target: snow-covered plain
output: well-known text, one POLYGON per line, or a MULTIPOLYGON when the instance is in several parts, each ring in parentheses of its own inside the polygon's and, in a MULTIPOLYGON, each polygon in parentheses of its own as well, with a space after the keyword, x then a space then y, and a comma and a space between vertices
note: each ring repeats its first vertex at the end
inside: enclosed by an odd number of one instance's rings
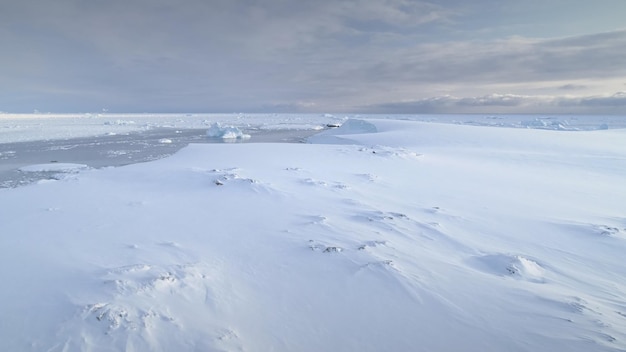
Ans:
MULTIPOLYGON (((191 144, 169 158, 121 167, 97 169, 63 165, 64 176, 21 187, 0 189, 0 350, 13 351, 611 351, 626 351, 626 203, 626 132, 599 118, 577 126, 529 118, 503 128, 483 126, 483 121, 448 124, 420 122, 419 118, 351 119, 321 116, 318 121, 302 119, 307 129, 339 119, 344 125, 313 136, 308 143, 191 144)), ((266 126, 297 125, 295 121, 278 116, 266 126)), ((31 166, 32 171, 55 168, 47 164, 31 166)))

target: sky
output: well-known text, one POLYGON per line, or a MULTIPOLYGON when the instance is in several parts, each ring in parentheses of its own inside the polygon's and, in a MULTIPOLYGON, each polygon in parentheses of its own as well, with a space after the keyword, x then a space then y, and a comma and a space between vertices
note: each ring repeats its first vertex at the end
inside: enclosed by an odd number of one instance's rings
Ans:
POLYGON ((161 112, 426 113, 547 113, 626 114, 626 1, 622 0, 452 0, 430 1, 392 0, 59 0, 1 0, 0 13, 0 111, 9 113, 34 112, 161 112))

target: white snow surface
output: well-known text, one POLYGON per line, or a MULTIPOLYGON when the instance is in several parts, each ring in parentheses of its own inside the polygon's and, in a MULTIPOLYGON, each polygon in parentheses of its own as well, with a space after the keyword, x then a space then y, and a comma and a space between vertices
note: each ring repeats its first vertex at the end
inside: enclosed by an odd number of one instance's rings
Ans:
POLYGON ((116 168, 82 170, 76 177, 0 190, 0 351, 594 351, 626 351, 626 203, 626 129, 583 131, 502 128, 380 119, 346 121, 342 127, 322 132, 307 144, 192 144, 169 158, 116 168))

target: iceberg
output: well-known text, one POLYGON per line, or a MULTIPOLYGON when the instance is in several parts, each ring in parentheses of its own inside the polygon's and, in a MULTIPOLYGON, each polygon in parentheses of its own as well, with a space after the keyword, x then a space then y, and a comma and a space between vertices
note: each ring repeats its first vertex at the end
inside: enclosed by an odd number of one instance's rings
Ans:
POLYGON ((235 139, 248 139, 252 136, 243 133, 239 128, 232 126, 223 126, 218 122, 211 125, 207 131, 207 136, 210 138, 235 139))

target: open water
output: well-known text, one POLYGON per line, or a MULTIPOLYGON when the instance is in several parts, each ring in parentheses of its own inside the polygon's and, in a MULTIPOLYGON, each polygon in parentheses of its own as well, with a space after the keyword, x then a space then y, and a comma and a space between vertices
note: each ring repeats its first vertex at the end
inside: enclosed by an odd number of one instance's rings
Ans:
POLYGON ((243 130, 244 133, 251 135, 250 139, 232 139, 210 138, 206 137, 206 130, 198 129, 181 129, 162 128, 119 135, 106 135, 90 137, 52 140, 0 143, 0 188, 15 187, 32 183, 44 179, 56 179, 62 175, 57 172, 24 172, 19 169, 27 165, 57 163, 68 163, 83 164, 93 168, 120 166, 154 160, 169 156, 191 143, 264 143, 271 142, 294 143, 305 142, 306 138, 320 131, 316 130, 243 130))

